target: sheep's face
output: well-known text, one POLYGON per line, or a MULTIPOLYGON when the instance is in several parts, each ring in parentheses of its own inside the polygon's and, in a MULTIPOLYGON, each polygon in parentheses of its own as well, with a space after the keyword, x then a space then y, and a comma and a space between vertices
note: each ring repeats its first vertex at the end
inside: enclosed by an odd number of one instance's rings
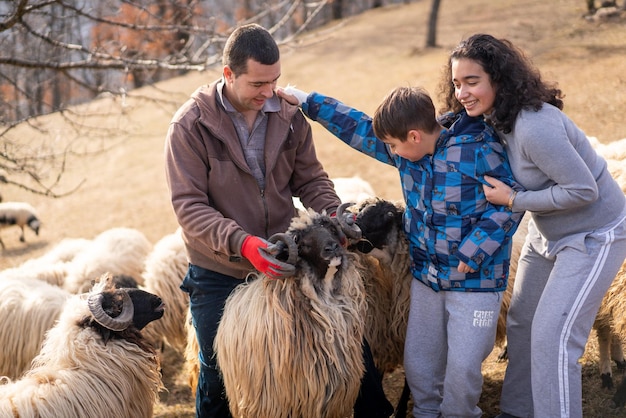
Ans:
POLYGON ((389 244, 388 240, 392 231, 401 229, 402 223, 402 209, 393 203, 385 200, 377 199, 365 201, 360 207, 355 221, 362 232, 362 240, 355 245, 356 250, 366 253, 371 251, 375 248, 380 249, 389 244))
MULTIPOLYGON (((164 313, 164 305, 160 297, 140 289, 134 288, 123 288, 121 289, 109 290, 101 292, 102 298, 101 305, 105 313, 112 318, 117 318, 122 313, 123 305, 123 298, 124 294, 129 294, 133 307, 132 321, 128 328, 133 328, 136 330, 141 330, 149 323, 162 317, 164 313)), ((93 326, 97 326, 93 318, 87 318, 86 324, 93 326)))
POLYGON ((325 276, 329 265, 337 265, 341 264, 346 253, 342 245, 345 240, 345 236, 336 223, 331 220, 328 216, 318 216, 306 229, 298 229, 291 231, 298 248, 298 252, 299 260, 296 267, 301 269, 304 265, 308 265, 313 271, 315 277, 322 278, 325 276))
POLYGON ((134 308, 134 312, 132 324, 139 330, 143 329, 146 325, 155 320, 162 318, 165 306, 161 298, 155 295, 140 289, 133 288, 123 289, 127 291, 131 298, 134 308))
POLYGON ((36 235, 38 235, 41 224, 39 220, 39 219, 34 216, 30 216, 27 221, 27 225, 31 228, 30 229, 34 231, 36 235))

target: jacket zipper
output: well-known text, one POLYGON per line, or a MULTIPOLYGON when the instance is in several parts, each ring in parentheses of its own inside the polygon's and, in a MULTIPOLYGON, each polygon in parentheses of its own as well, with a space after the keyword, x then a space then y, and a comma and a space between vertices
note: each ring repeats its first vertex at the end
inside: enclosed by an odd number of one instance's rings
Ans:
POLYGON ((265 191, 264 189, 260 189, 260 195, 262 200, 264 212, 265 226, 265 238, 269 237, 269 214, 267 202, 265 196, 265 191))

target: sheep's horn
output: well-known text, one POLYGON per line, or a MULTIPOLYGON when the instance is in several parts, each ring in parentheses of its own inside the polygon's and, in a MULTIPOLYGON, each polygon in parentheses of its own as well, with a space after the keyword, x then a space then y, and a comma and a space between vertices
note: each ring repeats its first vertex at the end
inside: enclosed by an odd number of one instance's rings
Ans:
POLYGON ((282 242, 287 246, 288 252, 288 258, 285 262, 289 264, 295 265, 298 259, 298 249, 297 245, 292 237, 286 233, 277 233, 268 238, 268 241, 274 244, 278 242, 282 242))
POLYGON ((344 215, 345 210, 349 207, 354 205, 354 203, 342 203, 337 209, 336 213, 336 217, 342 230, 347 237, 351 239, 357 240, 361 238, 362 232, 358 225, 355 223, 354 218, 350 219, 344 215))
POLYGON ((103 310, 102 303, 104 297, 101 293, 90 295, 88 299, 88 306, 96 322, 108 329, 115 331, 123 331, 130 325, 133 319, 134 311, 134 306, 132 301, 127 292, 122 292, 123 303, 121 313, 116 317, 112 317, 103 310))

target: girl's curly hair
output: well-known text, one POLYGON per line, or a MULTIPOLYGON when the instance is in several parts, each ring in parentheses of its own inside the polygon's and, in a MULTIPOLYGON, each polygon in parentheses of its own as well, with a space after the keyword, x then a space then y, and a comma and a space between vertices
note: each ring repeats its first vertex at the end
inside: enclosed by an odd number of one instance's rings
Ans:
POLYGON ((444 106, 440 112, 452 111, 456 113, 464 108, 455 96, 455 88, 452 82, 452 61, 464 58, 473 60, 481 65, 485 72, 489 75, 496 92, 494 110, 488 119, 495 129, 507 133, 511 132, 518 114, 524 108, 538 111, 544 102, 551 104, 562 110, 564 96, 555 83, 547 83, 542 80, 540 73, 523 51, 516 47, 509 41, 505 39, 497 39, 490 35, 484 34, 476 34, 459 43, 450 54, 448 62, 443 71, 439 95, 444 106))

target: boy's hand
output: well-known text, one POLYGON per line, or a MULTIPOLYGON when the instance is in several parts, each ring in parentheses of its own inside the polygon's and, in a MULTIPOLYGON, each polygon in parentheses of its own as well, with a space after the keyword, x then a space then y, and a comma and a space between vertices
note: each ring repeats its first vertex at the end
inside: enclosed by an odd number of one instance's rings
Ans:
POLYGON ((309 94, 301 90, 295 88, 295 87, 288 84, 285 88, 278 87, 276 90, 277 95, 293 105, 301 106, 306 100, 308 95, 309 94))

